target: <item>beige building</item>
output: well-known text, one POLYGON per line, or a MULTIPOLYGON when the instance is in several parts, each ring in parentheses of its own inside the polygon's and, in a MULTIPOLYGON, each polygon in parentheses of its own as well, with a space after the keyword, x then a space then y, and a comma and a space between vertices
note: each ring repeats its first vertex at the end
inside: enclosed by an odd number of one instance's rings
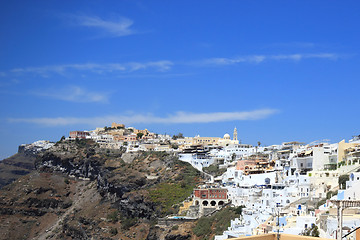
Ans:
POLYGON ((155 137, 155 134, 150 132, 149 130, 148 132, 148 129, 141 130, 137 129, 134 129, 133 133, 135 134, 142 133, 143 135, 143 137, 141 138, 146 139, 151 139, 155 137))
MULTIPOLYGON (((341 161, 346 161, 346 153, 347 155, 350 151, 347 150, 351 148, 352 148, 360 144, 358 143, 346 143, 345 140, 342 140, 342 141, 338 143, 338 163, 343 162, 341 161)), ((347 164, 346 162, 345 164, 347 164)))
POLYGON ((179 145, 183 145, 181 143, 188 145, 195 145, 210 146, 208 145, 217 146, 225 146, 223 147, 233 144, 239 144, 237 132, 237 130, 235 127, 233 137, 232 141, 231 138, 227 132, 223 137, 224 138, 218 137, 205 137, 195 136, 194 138, 182 139, 178 139, 177 142, 179 145))
POLYGON ((118 124, 114 122, 113 122, 111 126, 111 128, 117 129, 124 128, 125 128, 125 125, 123 124, 118 124))
POLYGON ((345 150, 345 161, 346 165, 350 165, 359 164, 360 162, 360 144, 356 144, 356 145, 350 147, 346 149, 345 150))
POLYGON ((338 185, 338 179, 340 175, 338 171, 334 170, 332 171, 310 171, 308 174, 312 188, 311 196, 315 198, 326 198, 326 194, 331 190, 333 190, 337 189, 338 185))
POLYGON ((218 145, 220 139, 221 141, 221 138, 217 137, 203 137, 197 136, 193 138, 193 145, 201 145, 205 146, 210 145, 218 145))

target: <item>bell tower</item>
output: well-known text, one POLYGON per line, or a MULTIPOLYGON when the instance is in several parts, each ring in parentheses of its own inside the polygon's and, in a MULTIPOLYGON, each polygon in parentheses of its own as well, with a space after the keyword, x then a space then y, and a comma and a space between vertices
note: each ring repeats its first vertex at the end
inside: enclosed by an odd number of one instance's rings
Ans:
POLYGON ((235 126, 233 136, 233 140, 237 141, 238 140, 237 133, 237 129, 235 126))

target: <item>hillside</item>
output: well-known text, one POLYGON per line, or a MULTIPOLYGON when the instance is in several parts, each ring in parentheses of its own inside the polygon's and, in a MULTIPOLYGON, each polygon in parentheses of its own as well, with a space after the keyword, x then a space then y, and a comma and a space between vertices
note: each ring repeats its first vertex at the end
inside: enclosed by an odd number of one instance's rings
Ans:
POLYGON ((24 151, 24 148, 20 147, 19 148, 19 152, 14 155, 1 161, 0 162, 0 188, 11 183, 20 177, 30 173, 31 172, 35 170, 35 166, 34 165, 36 158, 37 154, 29 151, 24 151))
POLYGON ((177 212, 180 203, 190 195, 194 187, 202 181, 200 173, 189 165, 178 160, 176 156, 162 152, 145 152, 130 154, 121 150, 109 150, 103 149, 93 142, 86 140, 81 140, 70 142, 59 142, 50 148, 37 154, 34 166, 36 170, 29 169, 29 174, 23 176, 0 190, 0 239, 148 239, 191 239, 191 227, 186 224, 174 230, 156 227, 157 219, 177 212))

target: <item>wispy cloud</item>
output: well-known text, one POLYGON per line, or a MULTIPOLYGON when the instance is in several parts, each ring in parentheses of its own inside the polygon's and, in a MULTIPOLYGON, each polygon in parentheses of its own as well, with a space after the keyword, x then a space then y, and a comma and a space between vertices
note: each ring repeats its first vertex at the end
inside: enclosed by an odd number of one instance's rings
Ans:
POLYGON ((279 110, 273 109, 257 109, 259 110, 236 112, 226 112, 204 113, 199 113, 177 112, 174 114, 163 117, 155 116, 152 114, 141 114, 121 115, 87 118, 66 117, 50 118, 11 118, 7 121, 14 123, 30 123, 48 126, 53 126, 76 125, 78 124, 94 126, 103 126, 115 121, 127 124, 136 124, 140 123, 155 124, 180 124, 203 123, 223 122, 232 121, 257 120, 266 118, 279 112, 279 110))
MULTIPOLYGON (((174 62, 167 60, 158 60, 160 61, 138 62, 112 63, 88 63, 72 64, 52 65, 36 67, 32 67, 14 68, 6 73, 19 74, 32 73, 44 77, 48 77, 52 74, 66 75, 67 73, 82 72, 89 72, 98 74, 115 73, 133 73, 139 71, 150 71, 165 72, 171 70, 174 64, 174 62)), ((214 66, 229 65, 233 65, 243 63, 250 63, 259 64, 268 61, 299 61, 307 59, 319 59, 336 60, 341 57, 339 54, 331 53, 314 53, 310 54, 288 54, 266 55, 253 55, 230 58, 211 58, 197 61, 179 62, 175 64, 180 65, 205 66, 210 65, 214 66)))
POLYGON ((115 20, 106 20, 96 16, 77 16, 75 18, 78 25, 87 27, 96 28, 101 30, 113 36, 119 37, 131 35, 136 33, 137 32, 130 27, 135 23, 131 20, 127 18, 121 17, 115 20))
POLYGON ((17 79, 6 80, 8 79, 4 80, 6 81, 1 81, 0 83, 0 87, 4 87, 16 85, 20 83, 21 82, 17 79))
POLYGON ((205 65, 229 65, 241 63, 260 63, 266 61, 271 61, 288 60, 299 61, 305 59, 322 59, 335 60, 339 58, 339 54, 329 53, 317 53, 313 54, 290 54, 268 55, 252 55, 239 57, 229 58, 214 58, 206 59, 200 62, 200 64, 205 65))
POLYGON ((109 98, 109 93, 104 93, 89 91, 83 88, 76 86, 70 86, 65 88, 59 89, 48 89, 39 91, 32 91, 31 94, 38 96, 49 98, 66 101, 73 102, 91 103, 95 102, 102 103, 107 103, 109 98))
POLYGON ((316 44, 312 42, 279 42, 277 43, 275 43, 267 45, 266 47, 287 48, 313 48, 317 46, 319 46, 319 44, 316 44))
POLYGON ((49 66, 33 67, 17 68, 10 70, 13 73, 34 73, 45 77, 52 73, 63 75, 68 71, 88 71, 100 74, 104 73, 119 72, 132 72, 141 70, 152 69, 163 72, 168 70, 172 68, 173 62, 166 60, 159 60, 161 61, 143 62, 138 62, 116 63, 110 63, 100 64, 96 63, 74 64, 52 65, 49 66))

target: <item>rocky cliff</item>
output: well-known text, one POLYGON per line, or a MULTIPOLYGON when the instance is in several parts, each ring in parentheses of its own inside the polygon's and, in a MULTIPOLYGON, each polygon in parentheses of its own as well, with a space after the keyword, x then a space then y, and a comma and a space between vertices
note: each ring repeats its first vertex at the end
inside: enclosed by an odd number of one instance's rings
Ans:
POLYGON ((199 173, 189 165, 179 161, 175 155, 161 152, 144 152, 133 154, 124 153, 123 149, 115 150, 108 150, 100 148, 94 142, 85 140, 59 142, 50 148, 32 153, 28 159, 32 163, 29 173, 0 189, 0 239, 171 239, 191 239, 191 228, 185 225, 172 230, 156 227, 157 219, 177 212, 180 203, 191 194, 194 186, 202 181, 199 173))
POLYGON ((39 154, 53 146, 54 144, 47 141, 38 141, 32 144, 24 144, 18 147, 18 153, 4 160, 0 161, 0 188, 14 181, 20 177, 30 173, 35 169, 35 165, 34 165, 36 158, 39 154))

